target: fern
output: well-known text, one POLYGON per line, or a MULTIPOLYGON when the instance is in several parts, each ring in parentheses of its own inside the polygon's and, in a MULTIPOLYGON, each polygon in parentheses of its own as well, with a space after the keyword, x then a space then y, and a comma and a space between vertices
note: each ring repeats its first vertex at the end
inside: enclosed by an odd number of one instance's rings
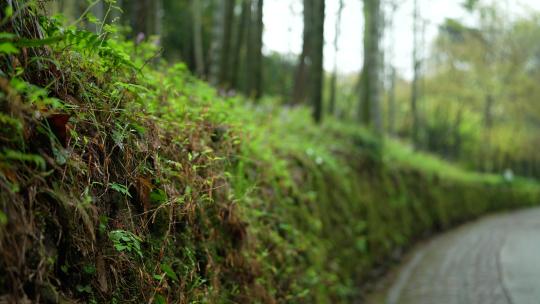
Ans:
POLYGON ((126 186, 116 183, 111 183, 110 186, 110 188, 117 192, 118 192, 125 195, 126 196, 131 197, 131 193, 130 195, 128 188, 126 186))
POLYGON ((29 39, 17 37, 8 33, 1 33, 0 38, 0 42, 7 44, 10 43, 14 48, 19 47, 39 47, 47 45, 52 45, 62 43, 71 47, 88 53, 91 55, 98 55, 100 58, 108 60, 114 67, 123 66, 138 69, 131 61, 128 55, 124 52, 110 45, 107 40, 101 36, 89 31, 78 29, 74 27, 64 28, 59 21, 51 18, 45 18, 41 20, 41 24, 47 33, 47 37, 42 39, 29 39))
POLYGON ((0 124, 7 125, 9 125, 13 127, 18 131, 19 131, 22 129, 22 125, 21 121, 5 114, 1 113, 0 114, 0 124))
POLYGON ((120 50, 114 48, 105 40, 97 34, 87 31, 75 29, 71 29, 64 32, 64 41, 68 44, 93 54, 97 54, 101 58, 109 60, 114 66, 127 66, 132 68, 136 68, 130 60, 128 55, 120 50))
POLYGON ((44 159, 40 156, 39 155, 22 153, 23 152, 7 149, 5 149, 1 155, 0 153, 0 159, 11 160, 23 162, 33 163, 34 164, 42 170, 45 170, 46 166, 46 163, 44 159))

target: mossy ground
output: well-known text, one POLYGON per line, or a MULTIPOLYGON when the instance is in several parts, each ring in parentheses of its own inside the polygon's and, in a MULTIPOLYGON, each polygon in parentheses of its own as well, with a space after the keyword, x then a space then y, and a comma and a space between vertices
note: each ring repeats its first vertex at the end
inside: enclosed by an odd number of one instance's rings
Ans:
POLYGON ((262 303, 313 303, 346 302, 357 296, 359 288, 378 274, 380 270, 421 236, 495 210, 538 204, 540 188, 535 182, 519 180, 510 183, 497 176, 466 172, 435 157, 414 152, 394 140, 383 141, 357 126, 329 120, 319 127, 311 122, 307 110, 278 108, 266 100, 255 106, 240 96, 225 96, 189 74, 182 64, 171 65, 156 59, 154 47, 96 35, 71 28, 61 28, 54 20, 37 16, 31 8, 0 29, 18 52, 0 53, 0 273, 0 294, 3 301, 51 302, 262 303))

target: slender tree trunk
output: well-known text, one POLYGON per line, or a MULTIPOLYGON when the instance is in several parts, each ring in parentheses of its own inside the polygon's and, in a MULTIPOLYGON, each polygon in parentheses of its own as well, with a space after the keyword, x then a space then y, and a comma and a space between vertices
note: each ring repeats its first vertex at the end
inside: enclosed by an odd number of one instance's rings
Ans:
POLYGON ((70 24, 77 20, 86 9, 88 4, 83 2, 70 0, 59 0, 55 1, 51 1, 49 4, 49 8, 51 8, 53 13, 62 13, 66 20, 70 24))
POLYGON ((384 129, 382 117, 382 113, 383 93, 384 87, 383 80, 385 56, 381 43, 384 33, 385 21, 385 17, 382 5, 380 0, 379 1, 379 5, 377 11, 377 19, 376 23, 377 29, 377 38, 376 43, 377 47, 376 56, 376 63, 377 65, 375 70, 376 88, 376 92, 372 101, 372 114, 374 126, 375 131, 380 135, 384 135, 384 129))
MULTIPOLYGON (((485 97, 484 116, 484 137, 483 141, 484 141, 483 145, 484 155, 489 153, 491 149, 491 143, 492 141, 491 136, 491 132, 493 125, 492 109, 494 101, 494 99, 492 95, 488 93, 485 97)), ((490 158, 482 158, 482 167, 486 169, 490 167, 490 158)))
POLYGON ((262 52, 263 42, 263 33, 264 29, 263 18, 263 9, 264 7, 263 0, 256 0, 257 4, 255 9, 253 26, 254 30, 252 33, 251 41, 250 45, 252 46, 252 69, 248 79, 250 84, 249 89, 251 97, 252 96, 256 99, 260 98, 262 94, 262 64, 263 56, 262 52))
POLYGON ((390 74, 390 85, 388 95, 388 112, 387 116, 388 122, 388 132, 390 135, 394 135, 396 131, 396 89, 396 68, 392 66, 390 74))
POLYGON ((454 139, 452 155, 453 158, 459 159, 462 146, 462 139, 460 131, 461 125, 463 118, 463 112, 464 110, 462 105, 458 111, 452 130, 452 132, 454 139))
POLYGON ((257 54, 256 58, 257 68, 255 75, 256 79, 255 85, 256 91, 256 97, 257 99, 261 97, 263 92, 263 52, 262 54, 263 46, 264 22, 263 17, 264 19, 264 0, 258 0, 257 19, 257 34, 256 38, 257 54))
POLYGON ((324 73, 323 61, 324 53, 324 29, 325 7, 325 0, 316 0, 314 8, 314 15, 313 22, 314 20, 313 45, 313 55, 311 59, 312 65, 312 70, 310 74, 310 97, 313 107, 313 117, 316 122, 320 122, 322 120, 323 110, 323 95, 324 73))
POLYGON ((361 122, 366 126, 382 133, 382 125, 380 117, 381 83, 381 79, 382 57, 380 47, 380 37, 382 33, 381 29, 382 21, 382 13, 380 0, 364 0, 364 14, 365 22, 364 45, 364 64, 361 76, 360 112, 361 122))
POLYGON ((387 105, 387 133, 391 135, 395 135, 396 131, 396 86, 397 76, 396 69, 394 65, 395 57, 395 40, 396 42, 394 20, 395 14, 398 8, 398 4, 395 0, 389 3, 391 9, 387 21, 386 25, 388 28, 390 33, 389 37, 390 43, 387 47, 389 74, 388 72, 389 89, 387 95, 388 102, 387 105))
POLYGON ((146 36, 151 35, 149 24, 152 22, 150 21, 152 13, 151 10, 152 7, 151 2, 153 0, 137 0, 135 3, 134 15, 132 16, 133 28, 137 36, 140 32, 146 36))
POLYGON ((162 0, 147 0, 127 1, 118 1, 123 10, 122 19, 124 19, 124 23, 130 25, 133 30, 134 37, 139 37, 143 33, 146 38, 151 35, 158 35, 161 33, 162 11, 163 11, 162 0))
POLYGON ((342 13, 344 5, 343 0, 339 0, 339 5, 336 22, 335 26, 334 49, 335 53, 334 64, 333 72, 331 80, 330 86, 329 115, 335 115, 336 99, 337 75, 337 67, 339 48, 339 43, 341 23, 342 13))
POLYGON ((225 1, 221 0, 214 0, 214 5, 215 3, 213 20, 212 39, 212 43, 210 53, 211 53, 210 58, 211 62, 210 67, 210 72, 209 79, 211 84, 216 85, 220 85, 221 66, 222 58, 223 41, 224 41, 223 33, 225 14, 226 5, 225 1))
POLYGON ((493 95, 489 94, 488 93, 485 97, 484 118, 484 126, 487 131, 489 131, 493 126, 493 120, 492 109, 494 102, 494 100, 493 95))
POLYGON ((230 65, 231 61, 232 32, 234 20, 234 14, 235 0, 220 0, 225 2, 225 7, 223 27, 223 36, 221 54, 220 71, 220 75, 219 77, 221 85, 227 88, 229 88, 231 84, 230 65))
POLYGON ((211 48, 210 82, 215 85, 226 87, 230 86, 230 64, 232 27, 234 16, 234 0, 215 0, 213 32, 213 40, 211 48))
POLYGON ((155 28, 155 34, 161 36, 162 36, 163 32, 163 25, 164 11, 164 7, 163 0, 155 0, 156 11, 155 12, 155 20, 154 24, 155 28))
POLYGON ((201 0, 192 0, 192 7, 194 19, 193 30, 193 35, 194 53, 196 70, 197 76, 201 77, 205 74, 204 53, 203 46, 202 23, 202 17, 201 0))
POLYGON ((46 7, 47 12, 53 14, 64 13, 64 1, 62 0, 58 0, 54 2, 47 2, 45 7, 46 7))
POLYGON ((304 22, 302 52, 299 58, 298 65, 295 77, 295 81, 293 89, 291 104, 300 104, 305 102, 307 95, 307 77, 310 73, 311 65, 310 59, 312 50, 312 42, 311 44, 313 28, 312 22, 313 18, 312 15, 314 2, 319 0, 303 0, 303 18, 304 22))
POLYGON ((418 108, 419 86, 420 67, 421 63, 418 57, 419 31, 418 25, 419 19, 419 11, 418 0, 414 0, 413 17, 413 72, 414 72, 412 84, 411 97, 411 111, 412 125, 411 136, 413 143, 418 148, 420 144, 419 133, 419 119, 418 108))
POLYGON ((231 84, 233 88, 238 89, 240 88, 239 77, 240 59, 246 55, 244 46, 248 32, 248 26, 250 26, 251 10, 251 0, 242 0, 241 11, 240 17, 236 31, 236 37, 234 50, 232 55, 234 56, 231 68, 231 84))
POLYGON ((306 80, 307 70, 310 68, 306 62, 307 56, 307 46, 304 42, 303 50, 299 58, 298 63, 297 69, 295 75, 294 85, 291 99, 290 104, 300 104, 305 101, 306 87, 306 80))

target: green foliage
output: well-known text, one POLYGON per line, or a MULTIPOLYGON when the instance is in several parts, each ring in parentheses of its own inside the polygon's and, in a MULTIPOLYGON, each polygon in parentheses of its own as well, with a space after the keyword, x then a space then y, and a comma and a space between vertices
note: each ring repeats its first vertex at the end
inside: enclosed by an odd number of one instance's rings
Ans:
MULTIPOLYGON (((537 82, 539 69, 537 52, 540 30, 538 23, 538 16, 534 14, 523 19, 509 20, 499 4, 488 5, 475 1, 467 1, 467 7, 472 9, 476 5, 475 10, 478 14, 478 25, 470 27, 456 20, 448 19, 440 28, 439 34, 434 44, 434 50, 431 58, 433 69, 426 77, 424 96, 422 102, 424 115, 421 148, 458 162, 466 168, 499 174, 509 168, 519 175, 531 177, 540 177, 540 160, 534 148, 540 133, 540 118, 536 100, 540 92, 533 83, 537 82)), ((399 133, 406 136, 410 127, 409 114, 406 107, 409 102, 408 91, 402 86, 398 86, 400 104, 397 118, 401 125, 399 133)))
POLYGON ((173 269, 172 269, 170 265, 166 264, 161 264, 161 270, 171 279, 176 282, 180 281, 177 275, 173 269))
POLYGON ((17 54, 19 53, 19 49, 9 42, 0 42, 0 54, 4 54, 8 55, 13 54, 17 54))
POLYGON ((131 232, 123 230, 115 230, 110 232, 109 233, 109 238, 112 242, 115 249, 120 252, 125 252, 132 253, 137 255, 141 258, 143 258, 143 254, 141 249, 141 245, 142 239, 131 232))
POLYGON ((21 121, 5 114, 1 113, 0 114, 0 123, 6 125, 12 126, 13 127, 18 131, 20 131, 22 129, 22 125, 21 121))
MULTIPOLYGON (((4 148, 0 155, 0 247, 11 251, 0 251, 0 270, 13 284, 1 280, 0 293, 14 298, 41 299, 41 283, 20 274, 35 273, 58 295, 72 302, 123 303, 137 301, 164 303, 346 303, 357 296, 358 286, 367 281, 374 268, 392 263, 394 254, 428 232, 443 229, 491 211, 521 207, 539 203, 540 189, 537 183, 519 178, 510 183, 498 176, 470 172, 428 154, 416 152, 399 141, 385 140, 346 121, 329 119, 319 127, 312 122, 308 108, 279 108, 271 97, 254 106, 241 96, 219 97, 215 89, 190 75, 185 64, 170 64, 152 58, 156 50, 154 46, 98 36, 73 28, 64 29, 52 19, 41 20, 49 40, 30 39, 31 46, 43 53, 22 70, 12 69, 9 61, 0 61, 2 87, 0 124, 12 127, 0 129, 0 142, 4 148), (55 142, 44 132, 39 132, 51 111, 70 114, 66 148, 55 142), (55 149, 66 150, 64 163, 55 162, 55 149), (12 128, 20 128, 22 136, 12 137, 12 128), (19 264, 21 255, 33 262, 19 264), (18 192, 4 185, 21 185, 18 192), (129 65, 116 57, 129 56, 129 65), (112 48, 100 53, 99 47, 112 48)), ((8 37, 13 44, 21 39, 8 37)), ((470 132, 465 126, 459 132, 470 132)))
POLYGON ((8 222, 8 218, 6 214, 4 212, 0 211, 0 226, 5 226, 8 222))
POLYGON ((42 156, 33 154, 23 153, 22 152, 8 149, 4 149, 0 154, 0 160, 9 161, 19 161, 25 163, 30 163, 34 165, 41 170, 45 170, 46 166, 45 161, 42 156))
POLYGON ((110 186, 110 188, 117 192, 118 192, 126 196, 131 197, 131 193, 130 195, 128 188, 126 186, 115 183, 111 183, 110 186))
POLYGON ((164 296, 157 294, 159 295, 156 295, 154 299, 154 303, 159 304, 166 304, 167 302, 167 301, 164 296))

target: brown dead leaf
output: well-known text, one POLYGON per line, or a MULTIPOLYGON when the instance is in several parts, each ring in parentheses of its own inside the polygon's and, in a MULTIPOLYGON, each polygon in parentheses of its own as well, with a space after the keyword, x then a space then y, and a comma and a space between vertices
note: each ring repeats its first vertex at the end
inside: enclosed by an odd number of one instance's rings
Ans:
POLYGON ((145 212, 146 212, 151 209, 150 194, 152 190, 153 186, 151 182, 148 178, 143 177, 139 177, 137 178, 136 187, 137 195, 140 202, 145 212))

